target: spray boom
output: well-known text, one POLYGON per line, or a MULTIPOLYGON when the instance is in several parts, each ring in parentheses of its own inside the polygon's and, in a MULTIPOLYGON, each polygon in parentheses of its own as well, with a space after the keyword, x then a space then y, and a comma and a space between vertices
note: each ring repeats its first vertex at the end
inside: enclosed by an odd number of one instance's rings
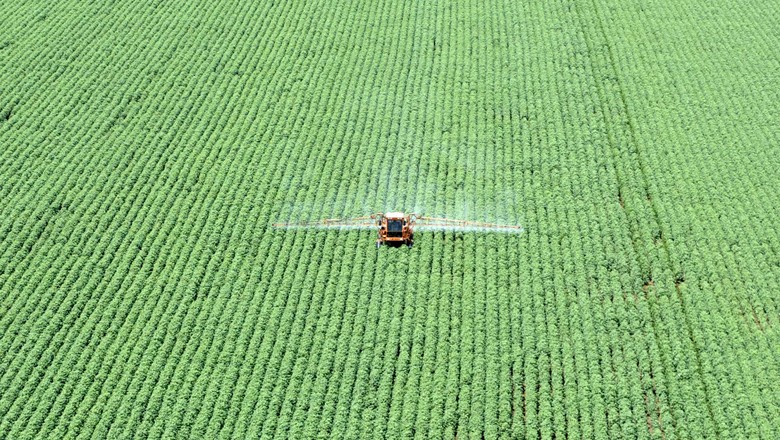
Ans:
POLYGON ((388 212, 359 217, 326 219, 289 223, 275 223, 271 226, 278 228, 293 229, 304 228, 327 229, 342 229, 346 230, 359 229, 378 229, 377 248, 384 244, 405 244, 411 248, 413 241, 415 228, 421 230, 464 232, 488 232, 519 233, 523 231, 522 226, 496 224, 483 222, 423 216, 416 213, 405 214, 401 212, 388 212))

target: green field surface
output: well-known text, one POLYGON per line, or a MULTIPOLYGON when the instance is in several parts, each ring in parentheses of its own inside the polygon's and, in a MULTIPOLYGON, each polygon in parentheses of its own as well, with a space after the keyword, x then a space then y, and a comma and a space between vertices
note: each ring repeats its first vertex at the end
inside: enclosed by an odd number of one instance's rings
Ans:
POLYGON ((332 0, 0 1, 0 439, 444 438, 449 439, 780 439, 780 1, 675 0, 435 0, 361 1, 332 0), (362 215, 393 210, 523 226, 522 233, 419 231, 413 248, 376 247, 373 231, 273 228, 272 223, 362 215))

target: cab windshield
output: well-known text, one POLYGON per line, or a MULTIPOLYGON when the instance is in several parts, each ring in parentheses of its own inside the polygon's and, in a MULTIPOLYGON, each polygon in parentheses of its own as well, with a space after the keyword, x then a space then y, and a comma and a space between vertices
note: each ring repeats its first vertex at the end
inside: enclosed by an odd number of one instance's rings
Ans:
POLYGON ((391 237, 401 237, 403 228, 402 221, 400 220, 388 220, 387 235, 391 237))

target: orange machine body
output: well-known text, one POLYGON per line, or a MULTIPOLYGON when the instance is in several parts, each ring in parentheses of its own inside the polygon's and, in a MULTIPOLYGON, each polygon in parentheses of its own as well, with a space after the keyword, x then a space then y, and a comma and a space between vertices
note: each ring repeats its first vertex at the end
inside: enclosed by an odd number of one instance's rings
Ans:
POLYGON ((389 212, 384 214, 376 214, 377 224, 379 227, 376 245, 379 247, 383 244, 405 244, 409 247, 413 246, 414 225, 416 218, 415 214, 407 215, 401 212, 389 212))

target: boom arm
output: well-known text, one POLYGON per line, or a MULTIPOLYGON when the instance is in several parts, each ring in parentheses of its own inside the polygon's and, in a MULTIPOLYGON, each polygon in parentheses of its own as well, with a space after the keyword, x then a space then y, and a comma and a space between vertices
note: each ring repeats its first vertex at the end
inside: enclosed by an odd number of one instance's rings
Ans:
POLYGON ((415 229, 469 231, 477 231, 481 230, 499 232, 520 232, 524 229, 520 226, 496 224, 483 222, 433 217, 416 216, 416 222, 415 229))
POLYGON ((382 214, 374 214, 376 215, 347 218, 339 218, 315 220, 284 223, 274 223, 271 225, 275 228, 291 229, 306 228, 343 229, 376 229, 376 223, 375 219, 382 214))

